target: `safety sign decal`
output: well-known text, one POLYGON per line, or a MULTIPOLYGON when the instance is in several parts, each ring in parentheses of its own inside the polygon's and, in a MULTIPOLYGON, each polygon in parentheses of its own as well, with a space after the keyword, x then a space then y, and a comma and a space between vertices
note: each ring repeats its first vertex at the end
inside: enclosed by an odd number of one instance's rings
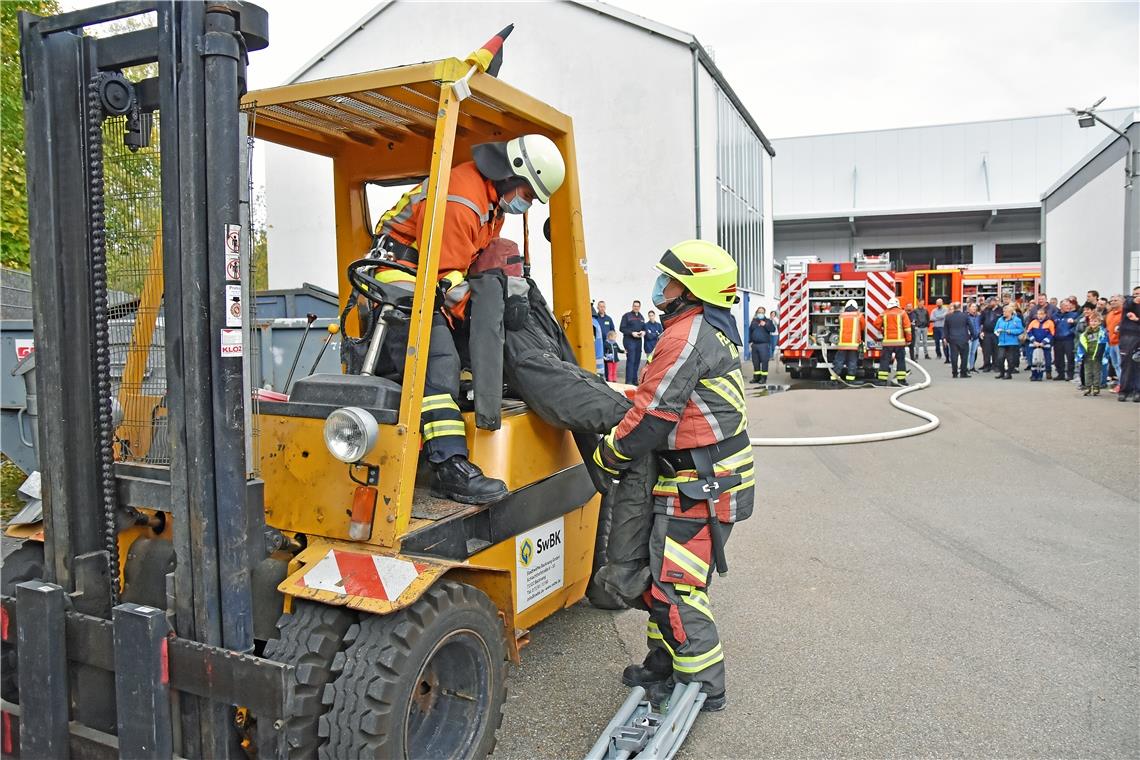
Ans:
POLYGON ((239 329, 222 329, 220 339, 220 355, 223 357, 243 357, 243 348, 242 331, 239 329))
POLYGON ((225 253, 226 281, 240 281, 241 277, 240 260, 240 243, 241 225, 227 224, 225 235, 225 253))
POLYGON ((242 327, 242 290, 240 285, 226 285, 226 327, 242 327))
POLYGON ((329 550, 327 554, 296 580, 298 586, 350 596, 360 596, 383 600, 394 601, 405 591, 420 574, 430 569, 430 565, 394 557, 329 550))
POLYGON ((564 518, 560 517, 554 520, 517 536, 515 540, 516 570, 516 610, 524 610, 563 587, 564 583, 564 518))
POLYGON ((30 339, 14 339, 14 346, 17 360, 21 360, 25 358, 34 351, 34 342, 30 339))

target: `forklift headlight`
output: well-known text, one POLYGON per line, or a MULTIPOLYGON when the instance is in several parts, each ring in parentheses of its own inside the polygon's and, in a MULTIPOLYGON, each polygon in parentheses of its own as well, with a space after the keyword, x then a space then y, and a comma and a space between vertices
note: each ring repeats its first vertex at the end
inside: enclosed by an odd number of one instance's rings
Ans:
POLYGON ((329 415, 324 426, 324 439, 329 452, 338 460, 348 463, 355 463, 364 458, 374 447, 378 438, 378 424, 372 415, 363 409, 355 407, 347 407, 336 410, 329 415))

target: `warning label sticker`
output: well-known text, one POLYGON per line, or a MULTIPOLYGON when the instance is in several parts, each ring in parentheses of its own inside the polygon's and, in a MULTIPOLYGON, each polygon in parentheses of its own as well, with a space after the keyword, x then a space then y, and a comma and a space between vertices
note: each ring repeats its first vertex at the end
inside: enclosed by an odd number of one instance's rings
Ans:
POLYGON ((241 277, 240 256, 240 243, 241 225, 229 224, 226 226, 225 241, 225 255, 226 279, 230 281, 240 281, 241 277))
POLYGON ((242 330, 238 329, 222 329, 220 339, 220 355, 223 357, 243 357, 243 352, 242 330))
POLYGON ((227 327, 242 327, 242 289, 240 285, 226 285, 226 323, 227 327))
POLYGON ((22 360, 33 352, 34 348, 34 342, 30 339, 15 339, 14 344, 17 360, 22 360))
POLYGON ((564 517, 559 518, 516 536, 516 609, 520 611, 526 609, 564 586, 564 517))

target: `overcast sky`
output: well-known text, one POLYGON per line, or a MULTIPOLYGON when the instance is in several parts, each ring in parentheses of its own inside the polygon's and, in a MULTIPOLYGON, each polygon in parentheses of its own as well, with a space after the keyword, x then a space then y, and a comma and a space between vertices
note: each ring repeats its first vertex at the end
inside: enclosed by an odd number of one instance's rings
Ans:
MULTIPOLYGON (((773 137, 1060 113, 1069 105, 1085 106, 1106 94, 1105 108, 1140 105, 1140 3, 959 2, 841 3, 766 3, 738 0, 616 0, 612 4, 694 34, 712 51, 719 67, 767 134, 773 137)), ((252 59, 251 83, 255 88, 281 84, 327 44, 376 5, 376 0, 259 0, 270 11, 271 45, 252 59)), ((515 34, 556 33, 562 30, 518 30, 515 34)))
MULTIPOLYGON (((1086 106, 1104 94, 1106 107, 1140 106, 1140 2, 830 2, 763 3, 752 0, 615 0, 611 4, 694 34, 709 49, 735 90, 766 133, 774 137, 1061 113, 1069 105, 1086 106)), ((379 0, 254 0, 270 11, 271 46, 253 56, 250 80, 254 89, 282 83, 341 33, 375 7, 379 0)), ((64 7, 90 6, 98 0, 63 0, 64 7)), ((563 30, 519 30, 515 34, 553 34, 563 30)))

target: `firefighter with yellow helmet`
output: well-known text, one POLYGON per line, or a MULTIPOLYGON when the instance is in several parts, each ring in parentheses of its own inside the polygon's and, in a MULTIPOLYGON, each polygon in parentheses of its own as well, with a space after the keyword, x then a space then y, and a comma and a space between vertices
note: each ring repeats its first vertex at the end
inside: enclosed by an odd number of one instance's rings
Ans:
POLYGON ((737 301, 737 264, 723 248, 705 241, 689 240, 669 248, 655 267, 660 273, 653 289, 653 303, 661 313, 664 330, 636 390, 631 410, 600 443, 593 462, 617 478, 636 459, 655 452, 661 472, 653 490, 653 522, 649 546, 651 583, 641 598, 650 612, 647 633, 649 652, 642 663, 626 667, 622 677, 627 686, 644 686, 655 705, 668 701, 674 682, 699 682, 707 697, 702 709, 713 712, 726 706, 724 656, 707 592, 714 571, 727 572, 723 546, 734 523, 752 514, 755 478, 748 432, 739 349, 742 341, 729 308, 737 301))

